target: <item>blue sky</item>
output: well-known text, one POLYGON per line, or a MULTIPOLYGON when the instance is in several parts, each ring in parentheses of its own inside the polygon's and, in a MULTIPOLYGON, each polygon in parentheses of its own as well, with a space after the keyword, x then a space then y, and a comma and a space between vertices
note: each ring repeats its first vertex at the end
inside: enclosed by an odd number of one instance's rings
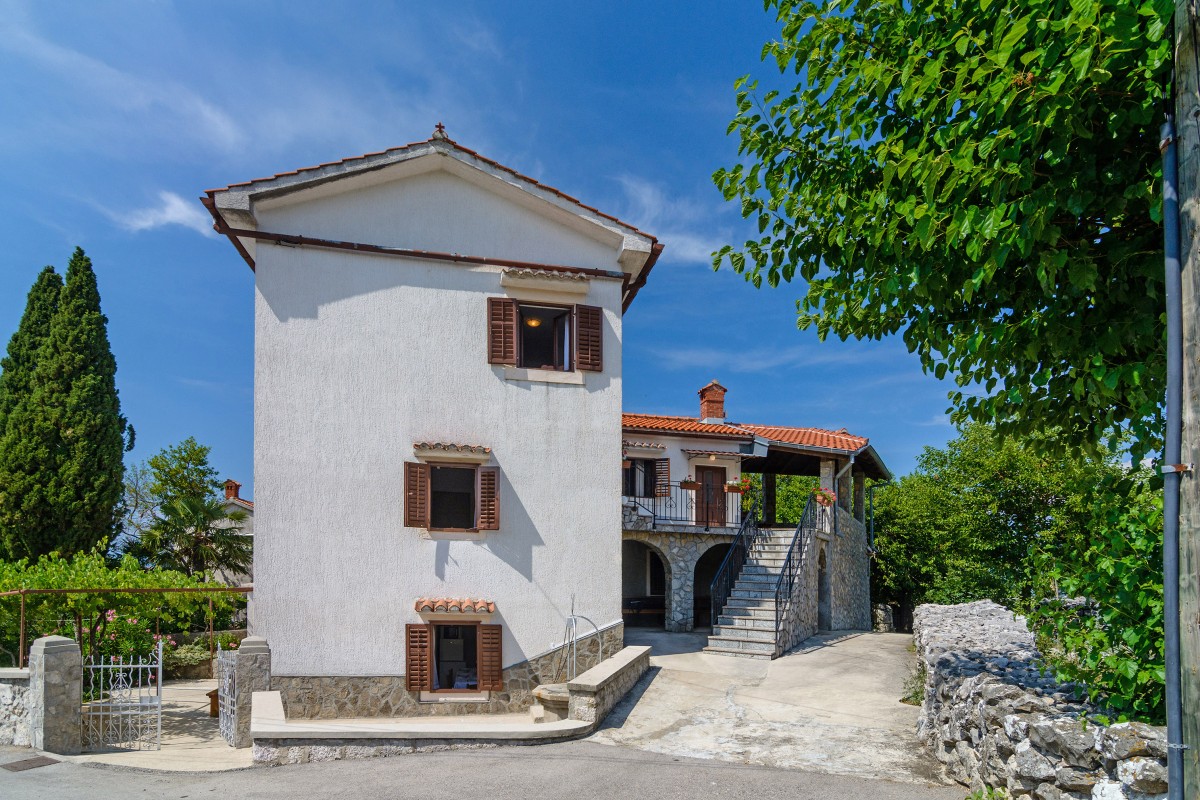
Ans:
POLYGON ((210 2, 0 2, 0 104, 5 110, 0 136, 4 191, 0 192, 0 346, 14 331, 36 272, 47 263, 63 268, 74 245, 83 246, 95 262, 114 351, 123 409, 138 431, 137 461, 189 435, 213 447, 213 465, 252 488, 252 274, 228 242, 215 236, 197 198, 204 189, 427 138, 439 119, 456 141, 658 235, 667 251, 625 318, 625 408, 645 413, 696 414, 698 389, 714 377, 728 387, 727 414, 739 421, 841 428, 868 437, 896 474, 908 472, 923 445, 942 445, 954 434, 944 414, 949 384, 925 375, 901 342, 822 342, 795 327, 796 286, 756 290, 732 272, 712 272, 707 254, 751 231, 711 184, 713 170, 737 163, 736 140, 724 132, 734 112, 733 81, 747 72, 775 81, 757 54, 778 29, 757 2, 422 3, 210 2))

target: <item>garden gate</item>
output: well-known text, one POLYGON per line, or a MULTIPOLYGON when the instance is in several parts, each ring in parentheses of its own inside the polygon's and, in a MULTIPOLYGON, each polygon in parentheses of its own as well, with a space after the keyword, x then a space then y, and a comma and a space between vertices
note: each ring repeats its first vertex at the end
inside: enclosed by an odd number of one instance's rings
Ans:
POLYGON ((216 675, 218 683, 218 697, 219 729, 222 736, 230 746, 236 746, 237 697, 236 674, 237 650, 224 650, 219 648, 216 655, 216 675))
POLYGON ((162 673, 163 665, 161 641, 152 657, 92 657, 84 666, 82 693, 82 746, 85 751, 95 751, 107 749, 158 750, 161 742, 162 673))

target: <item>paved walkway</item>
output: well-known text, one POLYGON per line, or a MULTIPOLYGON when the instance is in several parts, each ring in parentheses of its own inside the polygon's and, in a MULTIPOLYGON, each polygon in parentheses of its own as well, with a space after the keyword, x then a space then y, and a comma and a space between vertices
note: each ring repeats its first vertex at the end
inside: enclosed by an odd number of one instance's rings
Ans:
POLYGON ((824 634, 807 641, 796 651, 773 661, 737 658, 700 652, 707 639, 702 633, 680 634, 626 629, 626 643, 652 645, 651 670, 614 711, 591 741, 677 755, 929 785, 934 785, 935 763, 914 738, 919 709, 897 702, 913 660, 910 635, 877 633, 824 634))

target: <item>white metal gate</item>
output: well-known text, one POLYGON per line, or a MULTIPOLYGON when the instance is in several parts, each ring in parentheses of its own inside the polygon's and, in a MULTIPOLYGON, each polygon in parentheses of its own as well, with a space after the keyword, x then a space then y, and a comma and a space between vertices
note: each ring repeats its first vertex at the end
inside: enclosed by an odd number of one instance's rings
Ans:
POLYGON ((218 695, 219 729, 222 736, 230 746, 236 746, 237 694, 236 677, 236 667, 237 651, 218 649, 216 661, 216 671, 218 695))
POLYGON ((160 641, 153 656, 124 659, 97 657, 85 664, 82 689, 82 745, 84 750, 91 751, 110 749, 158 750, 161 742, 162 674, 162 645, 160 641))

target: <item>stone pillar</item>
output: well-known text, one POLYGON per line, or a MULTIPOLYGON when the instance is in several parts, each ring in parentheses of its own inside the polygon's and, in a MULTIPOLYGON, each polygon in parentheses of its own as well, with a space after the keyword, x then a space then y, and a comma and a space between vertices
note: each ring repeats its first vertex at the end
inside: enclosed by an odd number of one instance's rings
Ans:
POLYGON ((79 644, 73 640, 58 635, 38 638, 31 647, 29 661, 30 678, 29 689, 29 703, 31 743, 33 748, 61 755, 74 755, 81 752, 81 736, 82 716, 81 712, 83 668, 79 644))
POLYGON ((822 460, 820 463, 820 488, 825 488, 836 491, 834 484, 834 477, 836 473, 836 462, 831 460, 822 460))
POLYGON ((838 481, 837 493, 838 495, 838 505, 848 512, 852 509, 851 499, 852 491, 852 480, 850 470, 847 470, 838 481))
POLYGON ((865 474, 858 473, 853 476, 853 516, 860 522, 865 523, 865 474))
POLYGON ((694 630, 694 568, 697 557, 693 549, 673 541, 668 551, 670 575, 670 605, 669 614, 665 621, 665 630, 679 632, 694 630))
POLYGON ((762 478, 763 496, 762 523, 765 525, 772 525, 776 523, 777 509, 777 476, 773 473, 763 473, 762 478))
POLYGON ((250 728, 252 715, 252 701, 253 693, 271 691, 271 653, 265 637, 252 636, 244 639, 238 649, 236 660, 236 692, 237 710, 234 743, 234 747, 241 748, 251 746, 250 728))

